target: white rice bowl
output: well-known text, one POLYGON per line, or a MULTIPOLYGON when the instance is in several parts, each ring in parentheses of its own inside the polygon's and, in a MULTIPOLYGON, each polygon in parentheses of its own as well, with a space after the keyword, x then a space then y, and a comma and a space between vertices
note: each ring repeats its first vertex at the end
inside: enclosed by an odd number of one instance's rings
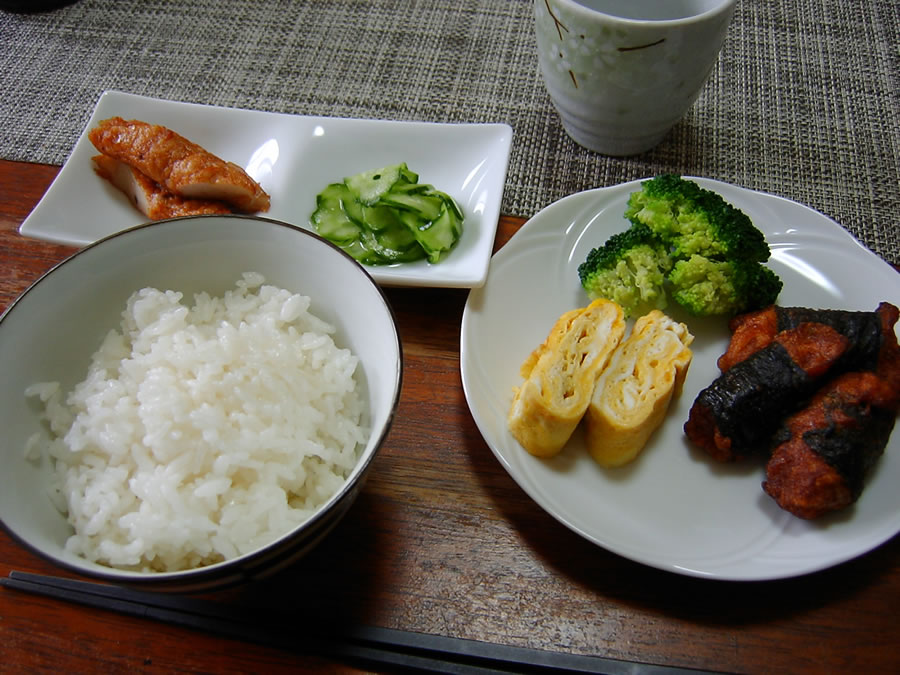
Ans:
MULTIPOLYGON (((362 266, 337 247, 301 227, 257 216, 227 215, 179 218, 130 228, 85 246, 35 280, 0 316, 0 529, 33 554, 72 573, 104 582, 167 592, 206 592, 283 573, 332 534, 361 494, 398 411, 403 372, 402 345, 388 297, 362 266), (341 413, 356 422, 352 399, 358 398, 363 442, 356 443, 354 465, 335 492, 321 504, 313 480, 325 491, 329 465, 345 475, 344 432, 323 425, 329 442, 315 437, 324 457, 285 458, 274 439, 290 427, 312 426, 323 409, 310 406, 308 413, 296 414, 279 398, 280 413, 265 397, 279 391, 303 391, 295 378, 280 378, 284 353, 270 349, 262 353, 278 366, 278 378, 262 378, 252 352, 229 366, 230 378, 246 372, 239 389, 254 407, 252 414, 279 417, 279 423, 250 423, 248 417, 219 427, 236 389, 220 386, 221 407, 199 408, 194 417, 186 416, 182 404, 188 396, 204 396, 176 372, 208 377, 217 367, 167 366, 170 375, 154 382, 172 384, 177 395, 154 398, 155 412, 172 416, 161 424, 151 423, 143 436, 129 427, 128 416, 109 412, 119 406, 130 414, 142 401, 122 395, 127 385, 114 371, 86 378, 101 344, 113 354, 125 351, 109 331, 122 333, 122 313, 134 291, 146 288, 179 291, 184 308, 159 325, 163 333, 193 317, 194 296, 261 295, 263 284, 290 291, 291 296, 270 319, 277 324, 292 317, 296 332, 323 332, 324 323, 335 328, 329 335, 338 350, 349 350, 356 363, 352 396, 327 392, 316 405, 345 405, 341 413), (165 550, 150 562, 138 550, 121 567, 93 560, 74 548, 94 546, 71 524, 55 457, 62 456, 68 468, 74 456, 63 441, 78 413, 68 396, 78 396, 97 404, 108 422, 99 436, 106 452, 78 450, 97 471, 123 461, 124 474, 157 461, 149 451, 116 445, 112 438, 155 439, 163 456, 176 451, 164 443, 167 432, 191 430, 195 438, 222 454, 226 438, 232 440, 216 470, 224 473, 202 483, 204 452, 166 462, 143 487, 146 494, 156 488, 157 501, 144 507, 150 511, 160 504, 169 513, 199 506, 204 515, 179 521, 191 531, 161 535, 161 517, 137 524, 137 516, 124 517, 117 488, 108 490, 109 502, 96 499, 94 527, 143 528, 147 540, 134 548, 165 550), (211 533, 231 504, 219 491, 240 485, 253 471, 231 467, 241 461, 277 475, 272 492, 249 488, 239 496, 248 504, 240 514, 232 510, 234 532, 211 533), (194 490, 164 490, 168 471, 183 474, 194 490), (194 555, 178 547, 193 537, 202 542, 194 555), (308 480, 302 487, 286 488, 302 469, 308 480), (266 278, 261 286, 241 275, 252 271, 266 278), (162 572, 166 565, 193 564, 190 568, 162 572), (275 538, 250 550, 252 538, 275 538), (187 563, 172 563, 184 554, 196 556, 187 563), (283 515, 288 530, 276 536, 283 515), (57 431, 50 430, 49 419, 58 416, 57 431), (237 557, 224 558, 229 543, 237 557), (301 510, 316 509, 301 522, 301 510), (238 281, 249 284, 245 292, 235 286, 238 281)), ((152 322, 155 300, 136 315, 145 327, 152 322)), ((250 333, 250 322, 228 331, 234 341, 250 333)), ((133 369, 152 363, 152 351, 135 358, 133 369)), ((116 555, 126 553, 125 540, 112 537, 116 555)), ((79 423, 78 437, 84 440, 91 425, 79 423)), ((226 357, 209 345, 205 358, 226 357)), ((307 356, 326 353, 307 343, 307 356)))
POLYGON ((54 467, 51 493, 75 531, 66 541, 65 550, 100 564, 142 572, 172 572, 218 563, 260 549, 305 521, 340 489, 357 462, 369 432, 362 424, 366 407, 355 382, 358 357, 333 342, 334 327, 309 312, 310 298, 265 283, 261 274, 247 273, 221 298, 198 292, 190 303, 178 292, 144 288, 130 295, 119 327, 109 332, 91 359, 86 377, 66 394, 57 382, 36 383, 25 394, 41 399, 50 433, 31 436, 25 456, 36 462, 46 453, 54 467))

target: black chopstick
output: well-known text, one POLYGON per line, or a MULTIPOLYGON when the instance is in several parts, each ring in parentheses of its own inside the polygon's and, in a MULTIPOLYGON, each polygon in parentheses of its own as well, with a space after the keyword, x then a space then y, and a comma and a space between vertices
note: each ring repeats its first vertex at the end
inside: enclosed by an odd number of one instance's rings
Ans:
POLYGON ((16 571, 12 571, 7 578, 0 578, 0 586, 139 617, 210 632, 229 637, 304 653, 315 653, 334 658, 411 670, 450 673, 571 672, 576 673, 602 673, 607 675, 695 673, 699 671, 596 657, 533 649, 370 626, 345 626, 312 634, 295 626, 272 622, 245 608, 178 595, 138 591, 130 588, 16 571))

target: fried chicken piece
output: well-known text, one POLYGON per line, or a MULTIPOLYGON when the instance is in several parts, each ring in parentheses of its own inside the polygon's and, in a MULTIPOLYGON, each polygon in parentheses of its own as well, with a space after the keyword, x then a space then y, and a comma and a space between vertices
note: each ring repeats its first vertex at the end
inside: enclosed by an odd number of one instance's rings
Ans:
POLYGON ((778 444, 767 464, 763 489, 784 509, 801 518, 812 519, 846 507, 855 502, 862 492, 866 475, 884 451, 895 422, 900 396, 889 381, 872 372, 856 372, 842 375, 825 385, 815 396, 807 407, 788 418, 778 436, 778 444))
POLYGON ((778 331, 777 315, 775 305, 765 309, 747 313, 732 317, 729 321, 729 329, 732 333, 727 350, 717 359, 717 365, 721 372, 727 371, 734 365, 742 361, 771 343, 778 331))
POLYGON ((773 419, 787 418, 758 449, 771 451, 762 488, 783 508, 799 517, 811 519, 854 503, 862 492, 866 474, 883 453, 892 432, 900 401, 900 351, 894 327, 900 315, 898 307, 883 301, 874 312, 772 307, 733 318, 729 324, 732 336, 728 349, 717 362, 723 374, 711 386, 714 397, 704 390, 695 403, 684 429, 690 438, 719 461, 739 458, 748 440, 759 440, 773 419), (799 364, 804 362, 820 368, 833 358, 833 362, 818 379, 810 379, 785 401, 783 409, 766 404, 765 398, 778 395, 779 375, 775 370, 768 372, 773 381, 761 383, 771 363, 755 363, 797 326, 818 324, 839 335, 848 343, 842 353, 828 356, 816 353, 829 343, 792 339, 786 349, 799 364), (761 399, 760 408, 739 403, 740 414, 729 417, 728 392, 716 391, 719 386, 726 388, 732 378, 761 399), (756 371, 756 385, 741 380, 744 370, 756 371))
POLYGON ((227 214, 232 212, 223 201, 212 200, 190 199, 171 193, 149 178, 129 165, 103 154, 92 157, 96 173, 107 180, 124 193, 138 210, 151 220, 160 220, 174 217, 205 214, 227 214))
POLYGON ((785 415, 797 409, 812 394, 850 346, 849 340, 830 327, 820 323, 805 322, 794 328, 778 333, 770 344, 730 368, 699 393, 692 406, 684 431, 689 439, 719 461, 732 461, 770 448, 771 439, 785 415))
POLYGON ((900 392, 900 345, 893 327, 900 317, 900 308, 885 302, 879 306, 878 313, 881 320, 882 338, 882 343, 879 350, 876 372, 882 377, 895 392, 900 392))
POLYGON ((169 191, 186 198, 221 200, 244 212, 268 211, 270 200, 268 194, 241 168, 234 163, 225 161, 165 127, 136 120, 125 120, 119 116, 102 121, 87 134, 98 151, 133 167, 169 191))
POLYGON ((779 334, 804 322, 814 322, 829 325, 851 341, 851 346, 844 358, 843 370, 872 370, 876 368, 879 351, 885 342, 896 341, 893 329, 898 317, 898 308, 884 301, 874 312, 838 310, 827 310, 792 307, 771 306, 765 309, 740 315, 732 318, 728 324, 732 334, 727 350, 716 362, 722 373, 767 345, 779 334))

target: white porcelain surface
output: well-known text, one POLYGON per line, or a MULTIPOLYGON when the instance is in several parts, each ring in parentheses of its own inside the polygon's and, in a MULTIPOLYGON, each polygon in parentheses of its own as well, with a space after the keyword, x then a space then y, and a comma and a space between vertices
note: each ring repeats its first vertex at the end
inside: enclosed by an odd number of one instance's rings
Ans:
POLYGON ((212 216, 155 223, 120 233, 82 250, 35 282, 0 318, 0 428, 4 429, 0 446, 0 521, 15 537, 45 556, 84 574, 97 575, 114 581, 143 582, 194 590, 232 578, 245 578, 263 574, 319 540, 337 521, 353 501, 374 456, 390 426, 399 397, 402 372, 400 343, 390 308, 381 290, 358 264, 335 247, 305 230, 269 220, 236 216, 212 216), (259 271, 269 283, 312 297, 310 311, 337 326, 336 343, 350 348, 360 359, 357 377, 368 397, 371 436, 344 488, 301 527, 274 543, 265 553, 247 555, 225 563, 187 572, 149 575, 111 570, 63 551, 70 529, 63 515, 54 509, 47 494, 50 466, 27 461, 24 456, 25 442, 40 426, 37 407, 23 396, 26 386, 39 381, 60 381, 67 390, 86 375, 90 356, 110 329, 118 325, 129 294, 145 286, 182 291, 187 298, 202 289, 216 296, 231 288, 243 272, 259 271))
POLYGON ((405 161, 421 180, 455 197, 465 213, 464 233, 455 250, 437 265, 423 261, 387 267, 370 267, 369 272, 378 283, 397 286, 476 287, 484 282, 496 232, 509 157, 512 129, 506 124, 439 124, 299 116, 181 103, 109 91, 101 97, 73 151, 47 193, 19 229, 24 236, 81 246, 146 220, 119 191, 93 173, 90 157, 97 153, 85 134, 101 120, 117 115, 169 127, 217 155, 244 167, 271 196, 271 210, 261 215, 311 229, 308 219, 315 207, 316 196, 329 182, 337 182, 355 173, 405 161))
POLYGON ((538 61, 546 88, 568 134, 578 143, 594 151, 615 156, 638 154, 655 146, 694 103, 709 75, 724 41, 736 0, 681 0, 663 2, 648 0, 534 0, 538 61))
MULTIPOLYGON (((635 561, 685 575, 736 580, 759 580, 794 576, 835 565, 874 548, 900 531, 900 431, 895 431, 856 506, 814 522, 800 520, 779 509, 761 489, 765 469, 761 463, 717 464, 689 444, 681 430, 695 396, 719 374, 715 362, 727 345, 728 333, 725 319, 695 319, 670 306, 670 315, 686 322, 695 336, 694 356, 681 397, 672 403, 667 419, 635 462, 618 470, 603 470, 588 456, 578 431, 560 455, 549 461, 530 456, 507 432, 506 417, 522 361, 544 338, 559 314, 589 302, 578 281, 577 268, 590 250, 629 225, 623 216, 628 195, 640 186, 635 182, 571 195, 539 212, 494 256, 485 287, 471 291, 463 315, 461 335, 461 375, 466 398, 479 429, 499 461, 526 493, 562 524, 600 546, 635 561)), ((773 253, 770 265, 786 283, 778 304, 843 309, 874 310, 882 300, 900 305, 900 275, 825 216, 795 202, 705 179, 696 180, 749 214, 768 239, 773 253)))

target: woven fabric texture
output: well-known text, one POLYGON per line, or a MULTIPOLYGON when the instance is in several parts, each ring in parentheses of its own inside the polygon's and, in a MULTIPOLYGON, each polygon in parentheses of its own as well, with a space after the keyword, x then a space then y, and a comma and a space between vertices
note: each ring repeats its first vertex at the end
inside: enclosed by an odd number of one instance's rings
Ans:
POLYGON ((60 10, 33 14, 0 13, 0 158, 61 165, 66 159, 103 90, 112 89, 181 101, 309 115, 443 122, 506 122, 514 128, 513 144, 501 212, 527 217, 567 194, 666 172, 708 177, 787 197, 827 214, 888 262, 900 264, 900 19, 900 4, 894 0, 740 0, 724 47, 710 79, 693 108, 657 148, 634 158, 610 158, 583 149, 566 136, 539 77, 533 28, 533 0, 101 0, 82 0, 60 10))

